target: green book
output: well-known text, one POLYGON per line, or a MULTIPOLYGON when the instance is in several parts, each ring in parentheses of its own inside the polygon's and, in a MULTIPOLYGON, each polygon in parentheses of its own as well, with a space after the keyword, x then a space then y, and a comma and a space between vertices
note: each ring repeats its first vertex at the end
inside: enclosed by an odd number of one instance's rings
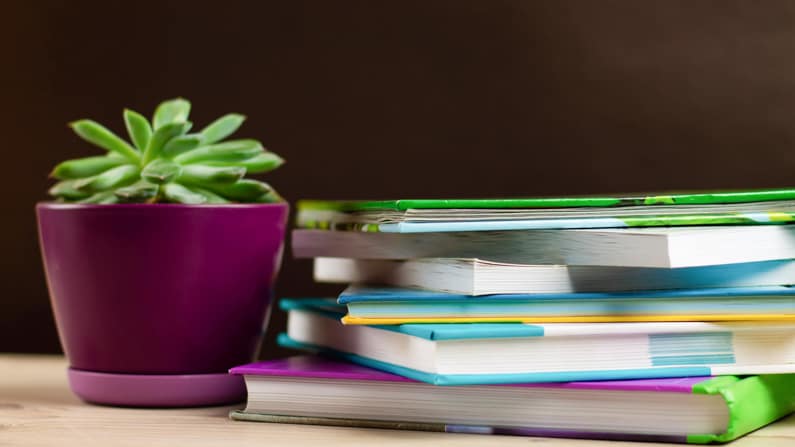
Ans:
POLYGON ((492 231, 546 229, 644 227, 653 226, 786 224, 795 221, 795 188, 780 189, 624 195, 614 196, 468 199, 410 199, 363 201, 339 201, 303 200, 298 203, 297 223, 299 228, 371 231, 404 233, 419 232, 492 231))

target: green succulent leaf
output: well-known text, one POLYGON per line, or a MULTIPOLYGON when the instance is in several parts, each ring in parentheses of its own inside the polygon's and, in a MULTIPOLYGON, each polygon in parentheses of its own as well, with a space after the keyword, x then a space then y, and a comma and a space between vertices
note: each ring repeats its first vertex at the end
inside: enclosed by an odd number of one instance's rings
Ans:
POLYGON ((78 203, 95 204, 111 204, 119 202, 119 198, 111 191, 106 191, 94 194, 84 199, 79 200, 78 203))
POLYGON ((197 184, 201 185, 207 183, 234 183, 241 179, 246 173, 246 169, 242 167, 217 167, 196 164, 192 165, 186 165, 183 169, 179 181, 183 183, 197 184))
POLYGON ((240 161, 224 162, 226 161, 210 161, 205 164, 212 166, 238 166, 246 168, 247 173, 252 174, 268 172, 277 168, 283 164, 284 160, 276 154, 271 152, 263 152, 248 159, 240 161))
POLYGON ((144 153, 143 160, 144 165, 155 159, 160 157, 163 147, 172 139, 182 135, 187 131, 189 123, 185 122, 180 123, 173 123, 167 124, 157 129, 152 136, 144 153))
POLYGON ((204 137, 205 144, 212 144, 222 140, 234 133, 242 124, 245 121, 246 117, 242 115, 232 113, 219 118, 204 128, 201 133, 204 137))
POLYGON ((132 141, 137 149, 142 152, 146 149, 152 134, 152 129, 150 124, 144 116, 130 109, 124 109, 123 115, 127 131, 132 141))
POLYGON ((156 130, 168 124, 177 123, 183 123, 187 121, 190 112, 191 106, 190 102, 182 98, 174 99, 162 102, 156 109, 153 118, 153 125, 155 130, 156 130))
POLYGON ((129 186, 123 187, 115 190, 116 197, 122 202, 146 202, 156 197, 159 191, 159 186, 155 184, 142 180, 129 186))
POLYGON ((89 192, 101 192, 112 188, 116 188, 130 184, 137 180, 140 176, 140 169, 136 166, 127 164, 110 169, 98 175, 82 179, 76 181, 74 185, 78 190, 89 192))
POLYGON ((245 160, 251 158, 264 151, 264 147, 257 140, 236 140, 209 145, 202 146, 190 151, 177 156, 174 160, 182 164, 188 164, 208 162, 212 161, 219 162, 232 162, 245 160))
POLYGON ((103 126, 95 121, 85 119, 70 123, 70 125, 77 135, 89 142, 104 149, 115 152, 123 156, 129 160, 137 163, 140 159, 138 152, 125 141, 103 126))
POLYGON ((163 147, 162 152, 162 156, 169 159, 194 149, 203 143, 203 136, 200 134, 187 134, 185 135, 177 136, 168 141, 163 147))
POLYGON ((114 167, 129 163, 127 159, 118 157, 100 156, 89 157, 69 160, 59 163, 52 171, 51 176, 58 179, 78 179, 96 175, 114 167))
POLYGON ((164 196, 168 201, 186 204, 200 204, 205 203, 209 200, 204 195, 194 192, 182 185, 177 183, 168 183, 162 187, 164 196))
POLYGON ((50 195, 67 200, 77 200, 87 198, 90 194, 90 193, 76 189, 75 184, 76 180, 66 180, 57 183, 50 188, 48 192, 50 195))
POLYGON ((209 184, 203 185, 204 188, 229 200, 244 202, 253 202, 273 190, 267 183, 249 179, 243 179, 231 184, 209 184))
POLYGON ((256 202, 265 203, 273 203, 282 202, 285 200, 275 190, 271 190, 271 191, 258 198, 256 202))
POLYGON ((202 195, 207 199, 206 203, 215 204, 219 204, 230 203, 230 201, 212 192, 197 186, 193 185, 188 185, 187 188, 194 192, 202 195))
POLYGON ((141 172, 141 177, 150 182, 156 184, 163 184, 171 182, 179 176, 182 170, 181 166, 171 161, 163 159, 157 159, 148 164, 141 172))

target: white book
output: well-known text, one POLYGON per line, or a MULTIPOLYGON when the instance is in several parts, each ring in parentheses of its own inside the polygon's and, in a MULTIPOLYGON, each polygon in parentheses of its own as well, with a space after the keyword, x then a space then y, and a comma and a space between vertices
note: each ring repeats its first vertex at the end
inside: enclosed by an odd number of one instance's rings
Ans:
POLYGON ((667 269, 661 268, 585 266, 511 264, 474 259, 430 258, 407 260, 332 258, 319 257, 314 259, 314 280, 320 282, 383 285, 431 290, 466 295, 571 293, 588 292, 608 292, 729 287, 751 287, 795 284, 795 261, 790 260, 667 269))
POLYGON ((789 259, 795 258, 795 226, 715 226, 711 227, 665 227, 621 229, 537 230, 520 231, 433 233, 391 233, 315 230, 294 230, 292 241, 293 255, 298 258, 332 257, 368 259, 461 258, 475 258, 497 262, 524 264, 549 264, 676 268, 789 259))

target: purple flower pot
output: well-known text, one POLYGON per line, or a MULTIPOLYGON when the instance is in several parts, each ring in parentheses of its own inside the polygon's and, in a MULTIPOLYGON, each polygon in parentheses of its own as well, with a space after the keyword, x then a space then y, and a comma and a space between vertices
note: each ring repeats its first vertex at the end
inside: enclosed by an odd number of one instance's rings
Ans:
POLYGON ((251 361, 256 354, 271 303, 273 285, 280 267, 288 209, 288 204, 180 205, 164 204, 94 205, 39 203, 37 209, 41 247, 51 299, 61 342, 70 364, 69 380, 74 392, 87 401, 109 404, 143 406, 178 406, 219 404, 243 399, 243 385, 227 372, 230 367, 251 361))

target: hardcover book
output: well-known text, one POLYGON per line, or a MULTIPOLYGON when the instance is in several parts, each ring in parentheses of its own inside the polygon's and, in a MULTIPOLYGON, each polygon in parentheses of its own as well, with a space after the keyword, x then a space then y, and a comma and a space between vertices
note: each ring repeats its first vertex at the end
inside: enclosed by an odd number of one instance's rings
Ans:
POLYGON ((530 323, 581 322, 720 321, 795 321, 795 288, 787 286, 717 288, 640 292, 606 293, 574 293, 490 295, 477 297, 413 289, 378 287, 350 286, 338 297, 338 303, 347 306, 348 313, 341 321, 346 324, 389 325, 409 323, 519 322, 530 323))
POLYGON ((298 202, 297 227, 302 228, 350 230, 408 233, 415 232, 489 231, 540 229, 641 227, 645 226, 786 224, 795 221, 795 188, 769 190, 679 193, 597 197, 407 200, 371 201, 328 201, 304 200, 298 202))
POLYGON ((382 285, 433 290, 463 295, 519 294, 561 294, 583 292, 609 292, 736 287, 773 286, 795 284, 795 260, 786 260, 717 265, 713 266, 677 268, 654 268, 512 264, 473 259, 431 258, 403 260, 330 258, 314 258, 314 279, 319 282, 382 285))
POLYGON ((674 322, 652 323, 550 323, 546 324, 488 323, 407 324, 377 326, 343 325, 340 321, 345 309, 332 300, 314 299, 282 299, 279 305, 288 312, 287 333, 279 335, 278 342, 285 346, 328 353, 350 361, 438 385, 459 385, 637 379, 644 378, 795 373, 795 322, 674 322))
POLYGON ((361 259, 473 258, 502 263, 669 268, 692 267, 791 259, 795 258, 795 225, 783 226, 660 227, 656 228, 506 231, 403 234, 313 230, 294 230, 292 240, 293 256, 300 258, 329 257, 361 259))
POLYGON ((558 384, 521 384, 506 386, 438 387, 369 368, 315 356, 301 356, 240 366, 232 369, 230 373, 244 376, 248 391, 248 401, 245 410, 231 412, 230 417, 235 420, 489 434, 703 443, 730 441, 776 420, 795 410, 795 375, 735 376, 564 383, 558 384))

